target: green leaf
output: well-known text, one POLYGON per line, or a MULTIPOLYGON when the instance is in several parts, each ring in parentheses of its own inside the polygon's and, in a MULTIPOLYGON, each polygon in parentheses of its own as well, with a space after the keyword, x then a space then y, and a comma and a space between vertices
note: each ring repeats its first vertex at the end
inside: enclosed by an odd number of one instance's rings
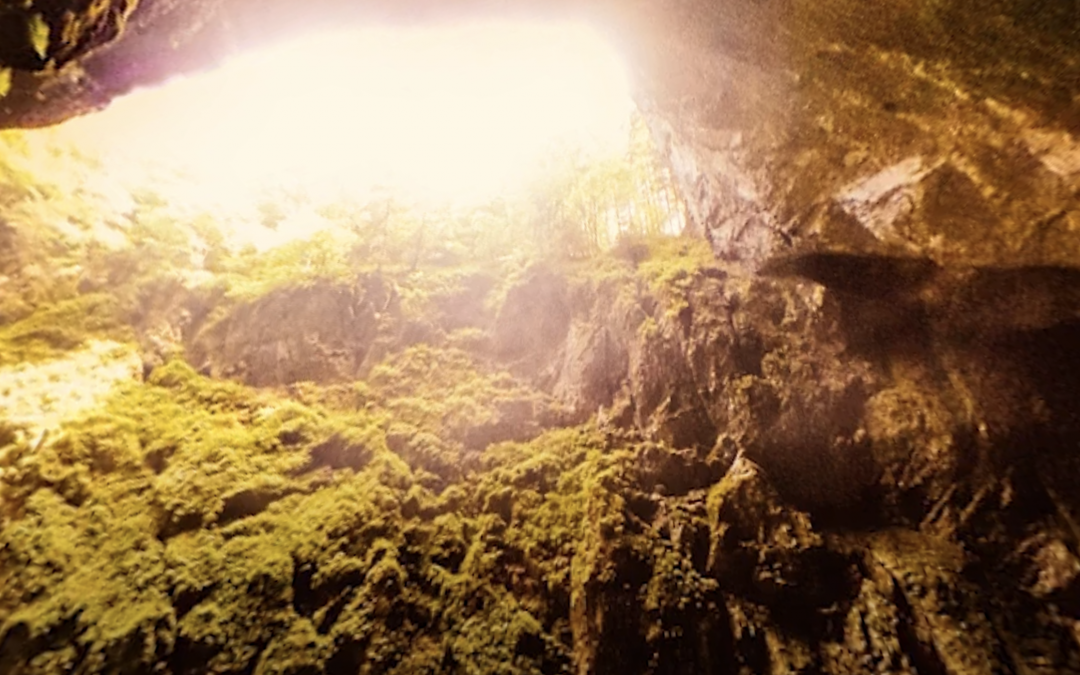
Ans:
POLYGON ((0 99, 4 98, 10 91, 12 83, 12 68, 0 68, 0 99))
POLYGON ((40 58, 45 59, 49 45, 50 29, 42 14, 35 14, 30 17, 27 25, 28 33, 31 44, 33 48, 40 58))

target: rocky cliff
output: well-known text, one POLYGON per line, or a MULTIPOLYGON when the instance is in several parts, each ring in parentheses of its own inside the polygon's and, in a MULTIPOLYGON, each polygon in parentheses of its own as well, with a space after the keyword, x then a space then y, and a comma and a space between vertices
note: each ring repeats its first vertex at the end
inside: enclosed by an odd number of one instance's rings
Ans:
MULTIPOLYGON (((116 342, 110 364, 136 358, 135 369, 44 437, 28 423, 9 422, 3 461, 3 635, 0 656, 5 672, 814 672, 1060 672, 1077 667, 1073 500, 1068 483, 1077 439, 1070 350, 1077 336, 1075 278, 1064 270, 974 268, 942 280, 910 278, 893 260, 842 256, 782 260, 759 274, 715 260, 706 241, 646 241, 586 263, 534 263, 515 270, 442 270, 442 280, 385 272, 276 288, 256 297, 228 300, 174 287, 171 294, 140 295, 140 316, 159 314, 171 328, 142 333, 142 347, 116 342), (942 324, 931 301, 987 315, 974 334, 942 324), (995 309, 1003 283, 1016 312, 995 309), (910 297, 903 306, 884 292, 897 284, 910 297)), ((27 353, 9 400, 28 400, 35 364, 70 364, 91 345, 143 326, 115 307, 115 318, 63 339, 41 331, 37 313, 3 328, 8 352, 32 342, 50 354, 27 353)), ((51 378, 75 382, 75 365, 51 378)))

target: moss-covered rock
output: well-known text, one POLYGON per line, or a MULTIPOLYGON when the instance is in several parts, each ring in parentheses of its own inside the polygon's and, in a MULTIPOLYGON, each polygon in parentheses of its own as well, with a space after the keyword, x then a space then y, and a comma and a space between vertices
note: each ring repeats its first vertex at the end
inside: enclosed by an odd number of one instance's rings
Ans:
POLYGON ((1068 434, 1066 397, 1055 389, 1023 389, 1044 403, 1006 418, 983 361, 991 353, 1016 374, 1042 372, 1004 337, 967 348, 952 332, 929 325, 926 342, 866 351, 831 277, 823 287, 800 276, 763 276, 713 259, 705 243, 645 239, 584 264, 574 260, 427 275, 421 267, 272 284, 248 298, 224 274, 215 288, 152 283, 137 270, 112 293, 87 293, 2 328, 18 359, 72 356, 86 340, 108 335, 142 349, 148 334, 213 296, 220 303, 173 325, 173 347, 112 389, 102 407, 83 411, 43 437, 12 424, 0 441, 0 663, 9 672, 105 671, 190 673, 283 672, 781 672, 800 668, 840 674, 872 667, 907 671, 996 669, 1041 653, 1066 668, 1077 650, 1045 642, 1063 632, 1073 587, 1066 547, 1074 506, 1056 482, 1049 502, 1031 476, 1013 468, 1015 433, 1068 434), (336 340, 366 353, 335 369, 318 351, 336 340), (258 365, 214 378, 245 353, 258 365), (951 589, 977 589, 983 601, 960 601, 951 589), (553 306, 560 321, 547 334, 538 331, 553 306), (1039 618, 1035 629, 1013 621, 1026 611, 1039 618), (1011 618, 995 623, 980 616, 998 609, 1011 618), (1020 589, 1007 583, 1017 573, 1032 579, 1020 589), (359 304, 370 321, 350 323, 359 304))
MULTIPOLYGON (((123 377, 104 404, 37 434, 21 411, 0 427, 0 672, 319 673, 1080 672, 1077 462, 1077 239, 1076 69, 1068 14, 1039 2, 793 3, 688 1, 610 7, 634 54, 639 96, 686 199, 694 239, 623 237, 611 252, 595 252, 581 229, 548 227, 547 249, 573 254, 536 260, 505 244, 530 224, 473 212, 432 244, 423 219, 352 219, 346 206, 319 215, 343 227, 267 251, 228 248, 210 216, 182 217, 148 194, 105 216, 82 174, 55 181, 34 180, 18 138, 5 137, 0 180, 0 368, 65 364, 101 339, 143 356, 142 377, 123 377)), ((254 35, 264 18, 315 6, 204 2, 23 3, 0 11, 0 125, 39 124, 92 108, 125 89, 216 58, 231 26, 254 35)))

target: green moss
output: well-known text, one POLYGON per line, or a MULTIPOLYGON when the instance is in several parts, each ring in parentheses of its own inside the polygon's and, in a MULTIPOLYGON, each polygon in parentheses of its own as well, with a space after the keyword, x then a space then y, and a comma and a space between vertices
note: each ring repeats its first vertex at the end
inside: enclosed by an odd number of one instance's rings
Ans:
POLYGON ((488 449, 483 460, 486 471, 478 480, 477 494, 486 505, 498 504, 510 524, 504 536, 507 543, 520 551, 535 564, 548 588, 566 587, 570 580, 571 562, 590 532, 603 529, 619 529, 622 521, 622 511, 609 502, 611 488, 623 483, 633 457, 629 451, 611 451, 605 438, 588 427, 552 431, 527 444, 502 444, 488 449), (498 496, 508 499, 509 503, 500 505, 498 496))
MULTIPOLYGON (((89 630, 83 634, 91 655, 143 634, 147 651, 131 657, 149 663, 167 646, 150 637, 173 625, 180 639, 219 645, 223 634, 241 652, 223 652, 215 658, 213 669, 243 661, 243 648, 277 632, 272 612, 284 612, 297 542, 292 537, 236 536, 223 540, 219 529, 204 527, 271 509, 274 500, 305 491, 304 481, 293 477, 334 433, 363 436, 355 418, 338 418, 301 405, 256 394, 236 385, 208 381, 175 362, 157 370, 151 383, 124 385, 102 412, 66 425, 63 437, 33 453, 24 447, 3 477, 3 499, 15 509, 16 520, 1 531, 3 568, 16 571, 0 593, 0 613, 5 631, 22 624, 33 635, 45 635, 57 624, 86 617, 89 630), (218 589, 212 600, 176 623, 174 603, 187 594, 199 594, 210 588, 218 589)), ((387 481, 387 466, 373 463, 368 485, 353 492, 369 505, 360 519, 370 525, 391 497, 369 484, 387 481)), ((310 541, 310 533, 300 524, 288 531, 310 541)), ((329 507, 340 519, 348 510, 329 507)), ((358 520, 354 519, 340 531, 352 531, 358 520)), ((333 526, 322 514, 312 518, 333 526)))
MULTIPOLYGON (((0 153, 0 205, 22 217, 13 247, 0 246, 0 273, 18 278, 18 300, 0 309, 0 366, 55 357, 97 338, 133 341, 184 315, 192 332, 208 333, 218 319, 282 289, 318 284, 348 293, 379 326, 361 370, 378 361, 363 381, 325 386, 306 382, 273 393, 204 377, 178 359, 158 366, 142 381, 121 382, 102 407, 66 423, 33 450, 21 430, 0 430, 0 671, 50 673, 70 670, 193 673, 563 673, 571 671, 570 601, 595 603, 582 589, 617 578, 610 554, 621 540, 658 578, 634 590, 660 623, 670 620, 655 607, 702 591, 685 556, 627 506, 638 495, 637 442, 590 426, 561 429, 565 413, 552 398, 489 359, 492 326, 506 295, 542 263, 553 277, 563 276, 576 313, 593 291, 636 303, 647 293, 679 294, 698 263, 690 247, 627 237, 611 254, 594 253, 595 240, 573 251, 541 240, 580 242, 581 223, 570 218, 540 229, 524 208, 501 203, 458 213, 448 208, 430 214, 398 203, 313 207, 337 228, 266 251, 232 249, 216 214, 191 213, 158 191, 140 190, 104 240, 95 239, 106 217, 70 196, 71 177, 51 170, 73 162, 69 152, 52 158, 21 136, 0 138, 11 152, 0 153), (41 261, 62 261, 76 271, 62 284, 38 283, 33 267, 41 261), (71 229, 72 242, 38 224, 37 210, 47 203, 71 229)), ((266 221, 288 218, 293 207, 283 198, 260 205, 266 221)), ((93 3, 118 8, 116 28, 132 4, 93 3)), ((51 36, 65 22, 46 15, 51 36)), ((91 18, 78 14, 73 35, 91 18)), ((276 329, 278 315, 258 328, 276 329)), ((62 57, 50 40, 48 58, 62 57)))
POLYGON ((707 241, 699 238, 673 238, 654 238, 648 241, 649 254, 640 264, 638 268, 640 276, 645 280, 652 292, 668 301, 670 311, 676 313, 683 307, 687 306, 687 296, 701 270, 716 265, 715 255, 707 241))
MULTIPOLYGON (((332 409, 201 377, 179 361, 156 368, 148 382, 124 385, 101 412, 66 424, 62 438, 33 453, 21 448, 0 483, 5 501, 15 509, 0 533, 0 569, 5 570, 0 597, 0 633, 24 629, 37 638, 38 664, 56 664, 72 656, 60 626, 77 625, 86 658, 101 668, 120 650, 148 671, 174 650, 201 654, 200 672, 231 672, 257 661, 262 672, 322 672, 334 668, 366 668, 390 673, 443 672, 547 673, 568 671, 571 651, 563 608, 573 585, 602 570, 603 549, 616 536, 630 536, 622 497, 634 484, 635 448, 589 427, 549 431, 532 440, 491 445, 469 465, 443 436, 445 419, 420 415, 419 423, 433 423, 438 433, 400 421, 387 425, 382 400, 391 408, 403 398, 449 388, 454 396, 480 399, 516 390, 503 375, 480 375, 466 354, 414 350, 372 380, 373 405, 332 409), (458 469, 443 472, 439 493, 424 486, 424 452, 458 469), (407 442, 398 458, 395 437, 407 442)), ((630 537, 662 577, 643 592, 657 604, 704 592, 679 552, 649 535, 630 537)))
POLYGON ((420 344, 391 357, 374 368, 367 381, 375 398, 394 418, 435 434, 445 440, 477 448, 509 438, 527 438, 538 433, 555 415, 555 402, 503 372, 484 372, 474 358, 465 352, 454 349, 439 349, 420 344))
POLYGON ((111 295, 102 293, 83 296, 41 309, 21 321, 0 328, 0 366, 39 361, 57 357, 65 352, 82 347, 91 338, 127 340, 132 338, 131 331, 121 322, 119 305, 111 295))
MULTIPOLYGON (((567 613, 570 600, 597 602, 589 584, 617 583, 621 573, 610 557, 617 544, 631 550, 653 576, 633 593, 645 611, 641 639, 675 641, 679 623, 671 612, 700 603, 714 588, 696 573, 687 554, 634 515, 627 500, 638 499, 637 442, 590 426, 559 429, 562 412, 553 400, 465 348, 484 343, 476 327, 454 332, 457 349, 421 344, 390 353, 362 382, 329 386, 303 384, 275 393, 206 378, 179 360, 155 368, 145 382, 123 383, 102 409, 65 425, 62 434, 35 452, 15 442, 0 483, 8 518, 0 534, 0 636, 26 631, 37 640, 35 669, 43 673, 81 654, 100 670, 120 652, 141 669, 176 668, 177 654, 198 654, 197 672, 325 672, 329 671, 523 673, 570 672, 573 651, 567 613), (73 652, 63 630, 73 625, 81 641, 73 652)), ((81 335, 103 335, 123 324, 83 303, 6 327, 0 338, 50 353, 79 343, 81 335), (57 324, 76 329, 70 340, 46 330, 57 324)), ((422 313, 462 297, 481 305, 491 289, 469 286, 479 273, 415 275, 411 311, 422 313)), ((645 274, 666 292, 678 292, 683 276, 614 257, 579 278, 603 285, 645 274)), ((675 266, 693 267, 680 252, 675 266)))
POLYGON ((9 447, 21 443, 24 436, 24 429, 20 426, 0 416, 0 452, 9 447))
POLYGON ((665 618, 678 616, 688 609, 703 609, 708 602, 708 596, 719 588, 716 580, 706 577, 693 567, 690 560, 672 547, 657 547, 653 560, 654 570, 646 591, 644 608, 657 616, 656 630, 663 632, 669 629, 665 624, 665 618))

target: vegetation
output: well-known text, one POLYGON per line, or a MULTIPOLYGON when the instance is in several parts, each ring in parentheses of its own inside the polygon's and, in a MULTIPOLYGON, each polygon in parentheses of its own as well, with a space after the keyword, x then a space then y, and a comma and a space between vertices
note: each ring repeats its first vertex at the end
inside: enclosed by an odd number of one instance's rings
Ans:
POLYGON ((549 252, 572 257, 590 256, 612 247, 620 238, 677 234, 683 228, 683 217, 678 199, 670 187, 670 178, 656 156, 649 133, 642 118, 638 116, 633 120, 630 149, 626 158, 616 158, 598 162, 585 161, 573 152, 558 154, 552 158, 552 167, 532 190, 536 216, 534 232, 540 246, 549 252))
MULTIPOLYGON (((4 511, 0 539, 0 619, 5 640, 34 640, 40 647, 31 672, 51 672, 75 658, 100 667, 122 652, 140 669, 167 662, 174 672, 233 672, 260 658, 260 668, 281 672, 364 663, 385 672, 560 672, 568 669, 571 650, 563 603, 574 592, 575 566, 592 564, 593 550, 627 528, 619 494, 633 493, 635 448, 632 441, 612 441, 590 426, 553 431, 528 440, 488 445, 476 459, 430 431, 460 430, 466 419, 443 419, 413 398, 440 386, 429 379, 436 359, 445 378, 458 382, 446 410, 497 408, 488 396, 506 386, 505 380, 469 376, 469 361, 457 353, 435 354, 420 349, 379 371, 352 410, 305 404, 200 376, 179 361, 156 369, 147 382, 123 385, 102 410, 66 424, 59 440, 33 451, 10 434, 2 481, 4 511)), ((672 580, 641 589, 657 607, 685 589, 678 586, 688 564, 653 535, 644 532, 637 551, 672 580)))
POLYGON ((611 629, 605 624, 572 627, 570 604, 597 603, 590 585, 621 580, 624 563, 653 570, 631 591, 648 610, 633 633, 657 649, 680 640, 679 620, 663 608, 702 600, 715 589, 695 571, 684 550, 633 511, 651 508, 639 456, 649 448, 640 439, 587 423, 532 379, 492 356, 492 331, 507 302, 525 303, 515 316, 529 316, 529 290, 539 268, 586 286, 616 279, 678 291, 680 278, 653 257, 673 258, 684 272, 699 260, 658 237, 675 217, 670 195, 655 194, 658 167, 639 142, 630 162, 577 165, 524 200, 505 199, 469 208, 424 207, 390 193, 362 202, 315 203, 301 195, 271 194, 249 215, 186 207, 154 188, 131 191, 88 179, 95 161, 20 134, 3 134, 0 168, 0 276, 11 292, 0 305, 0 368, 31 367, 104 339, 128 344, 144 355, 144 378, 123 381, 100 407, 74 415, 42 437, 10 422, 0 423, 0 672, 60 673, 75 663, 90 673, 123 662, 127 671, 218 672, 555 673, 573 670, 575 632, 611 629), (377 327, 365 366, 349 381, 292 382, 262 390, 197 373, 183 358, 200 335, 297 288, 346 294, 377 327), (297 238, 288 236, 295 219, 316 225, 297 238), (245 226, 261 234, 245 243, 233 236, 245 226), (71 193, 86 199, 85 208, 67 202, 71 193))
POLYGON ((0 326, 0 367, 44 360, 84 346, 90 338, 130 340, 133 336, 131 328, 123 324, 115 298, 107 293, 85 295, 42 308, 27 318, 7 326, 0 326))

